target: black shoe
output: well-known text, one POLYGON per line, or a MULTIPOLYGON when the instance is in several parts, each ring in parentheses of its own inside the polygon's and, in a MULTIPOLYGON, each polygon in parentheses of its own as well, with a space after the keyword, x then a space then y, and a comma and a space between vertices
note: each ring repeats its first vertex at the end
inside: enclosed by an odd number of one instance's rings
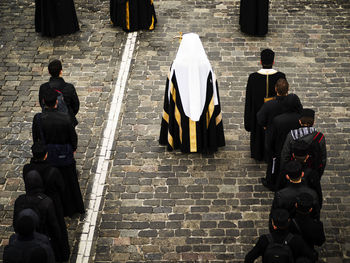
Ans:
POLYGON ((263 185, 264 186, 269 189, 269 190, 274 191, 274 187, 271 183, 270 184, 266 178, 261 178, 261 182, 263 185))

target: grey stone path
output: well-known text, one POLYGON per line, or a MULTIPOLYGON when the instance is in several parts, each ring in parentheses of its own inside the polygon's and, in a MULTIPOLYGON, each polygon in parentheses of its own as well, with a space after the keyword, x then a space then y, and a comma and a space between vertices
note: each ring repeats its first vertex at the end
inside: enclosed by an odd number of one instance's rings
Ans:
MULTIPOLYGON (((243 129, 243 113, 245 86, 249 73, 258 69, 258 56, 261 48, 269 47, 276 51, 276 68, 286 73, 292 92, 297 93, 306 107, 314 107, 317 113, 316 127, 324 132, 327 140, 328 164, 322 182, 325 200, 321 216, 325 224, 327 242, 320 250, 323 261, 333 263, 350 262, 350 164, 350 106, 350 3, 346 0, 271 0, 269 35, 264 38, 249 37, 240 33, 238 26, 239 0, 161 0, 155 1, 158 23, 155 32, 140 32, 116 136, 114 159, 107 182, 92 251, 91 262, 242 262, 245 254, 254 244, 258 235, 267 232, 267 219, 273 195, 259 184, 259 178, 264 175, 265 165, 249 159, 249 135, 243 129), (178 46, 178 41, 173 39, 179 31, 199 34, 218 78, 227 146, 212 155, 169 153, 157 143, 159 132, 166 76, 178 46)), ((0 230, 1 252, 11 233, 12 208, 14 200, 24 189, 20 171, 30 156, 32 117, 38 109, 37 96, 40 83, 47 79, 46 65, 49 59, 58 57, 63 60, 66 80, 75 84, 82 103, 78 119, 79 146, 77 155, 81 187, 87 201, 96 167, 96 156, 110 97, 118 71, 120 56, 126 37, 125 33, 109 24, 109 0, 76 0, 77 11, 81 25, 81 33, 53 39, 43 38, 34 32, 33 24, 34 4, 28 0, 2 0, 0 4, 0 158, 0 230)), ((82 218, 69 221, 70 237, 73 250, 72 263, 76 256, 82 218)))

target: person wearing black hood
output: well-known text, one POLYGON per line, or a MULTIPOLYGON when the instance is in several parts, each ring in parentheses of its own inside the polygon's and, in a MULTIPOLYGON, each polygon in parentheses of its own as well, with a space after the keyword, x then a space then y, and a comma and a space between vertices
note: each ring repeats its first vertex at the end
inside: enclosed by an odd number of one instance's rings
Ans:
POLYGON ((33 170, 37 171, 40 175, 44 184, 44 193, 51 198, 54 204, 58 222, 60 226, 62 237, 62 248, 64 252, 64 255, 62 255, 62 259, 68 260, 70 253, 70 248, 68 240, 68 234, 64 216, 62 201, 64 198, 64 182, 61 174, 59 170, 51 165, 47 161, 47 151, 46 147, 44 143, 40 141, 34 143, 32 147, 31 146, 33 157, 28 165, 27 163, 23 168, 23 177, 25 182, 26 175, 33 170))
POLYGON ((279 180, 281 152, 287 135, 292 129, 296 129, 300 127, 299 121, 300 115, 300 102, 298 96, 286 96, 284 104, 282 111, 285 112, 274 117, 266 135, 266 149, 269 154, 270 152, 271 159, 269 160, 266 174, 266 178, 262 178, 262 182, 264 186, 272 190, 276 190, 276 185, 279 180))
POLYGON ((59 225, 59 221, 56 214, 54 204, 51 198, 44 194, 44 186, 40 175, 37 171, 33 170, 27 173, 25 177, 25 187, 26 193, 19 196, 16 200, 14 206, 13 223, 15 231, 17 231, 16 226, 16 221, 17 221, 21 211, 27 208, 31 208, 38 214, 39 218, 39 223, 37 227, 38 232, 46 235, 50 238, 51 244, 54 251, 56 260, 59 261, 66 261, 69 257, 69 250, 67 259, 67 251, 65 251, 65 242, 68 242, 68 240, 63 241, 61 230, 59 225))
POLYGON ((14 226, 16 233, 12 234, 9 240, 9 244, 4 248, 3 259, 3 263, 26 262, 29 258, 29 262, 44 263, 54 263, 55 261, 54 254, 51 247, 50 242, 47 236, 39 233, 35 231, 36 226, 39 220, 38 216, 33 210, 28 208, 23 210, 19 213, 14 226), (40 252, 40 261, 33 259, 37 258, 37 257, 40 252))
POLYGON ((43 100, 45 104, 45 109, 42 113, 38 113, 34 116, 32 128, 33 143, 40 141, 46 145, 48 153, 47 160, 51 165, 59 169, 63 177, 65 187, 63 200, 64 215, 72 217, 76 213, 84 214, 85 210, 83 201, 78 180, 78 176, 76 168, 76 163, 74 157, 74 153, 76 152, 78 139, 74 128, 71 124, 67 114, 57 111, 57 93, 52 89, 48 89, 44 94, 43 100))
POLYGON ((315 249, 315 245, 320 247, 325 241, 325 236, 323 224, 320 220, 312 218, 311 213, 313 209, 313 198, 310 194, 306 193, 302 193, 297 197, 297 201, 295 205, 296 207, 296 212, 293 217, 290 224, 289 229, 291 233, 301 235, 304 240, 309 247, 314 251, 314 255, 318 258, 318 254, 315 249))

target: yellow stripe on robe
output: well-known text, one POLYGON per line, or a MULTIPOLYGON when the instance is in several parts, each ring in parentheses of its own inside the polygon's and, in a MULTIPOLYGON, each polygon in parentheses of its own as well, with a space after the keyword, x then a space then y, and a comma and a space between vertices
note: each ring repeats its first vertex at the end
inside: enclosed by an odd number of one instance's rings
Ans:
POLYGON ((152 22, 149 28, 149 30, 154 30, 154 17, 152 14, 152 22))
POLYGON ((168 142, 170 146, 174 149, 174 144, 172 134, 171 136, 170 132, 168 132, 168 142))
POLYGON ((164 109, 163 111, 163 118, 168 124, 169 122, 169 116, 167 112, 166 113, 164 109))
POLYGON ((207 120, 207 127, 208 129, 209 125, 211 119, 214 112, 214 97, 213 95, 209 104, 206 118, 207 120))
POLYGON ((176 91, 172 82, 171 81, 171 85, 170 92, 175 105, 175 118, 177 123, 179 127, 179 133, 180 141, 182 144, 182 134, 181 119, 181 115, 176 104, 176 91))
POLYGON ((191 120, 190 118, 189 120, 189 124, 190 140, 190 152, 197 152, 197 148, 196 131, 196 122, 191 120))
POLYGON ((126 27, 129 31, 130 29, 130 19, 129 4, 129 0, 127 0, 126 3, 126 27))
POLYGON ((216 118, 216 127, 222 120, 222 114, 220 111, 220 113, 216 118))

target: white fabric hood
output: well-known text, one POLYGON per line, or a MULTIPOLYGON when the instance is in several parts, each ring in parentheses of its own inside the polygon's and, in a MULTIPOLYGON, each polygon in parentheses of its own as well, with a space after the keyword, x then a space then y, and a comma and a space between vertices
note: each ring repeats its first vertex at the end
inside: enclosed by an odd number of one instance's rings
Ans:
MULTIPOLYGON (((185 115, 194 121, 199 121, 200 117, 202 114, 206 99, 207 83, 208 76, 211 71, 213 79, 213 85, 214 105, 218 105, 217 91, 216 86, 215 76, 200 39, 198 35, 194 33, 187 33, 189 34, 184 34, 174 61, 171 68, 170 79, 169 84, 175 71, 180 97, 181 97, 182 105, 185 115)), ((169 100, 170 98, 170 86, 169 89, 169 100)))

